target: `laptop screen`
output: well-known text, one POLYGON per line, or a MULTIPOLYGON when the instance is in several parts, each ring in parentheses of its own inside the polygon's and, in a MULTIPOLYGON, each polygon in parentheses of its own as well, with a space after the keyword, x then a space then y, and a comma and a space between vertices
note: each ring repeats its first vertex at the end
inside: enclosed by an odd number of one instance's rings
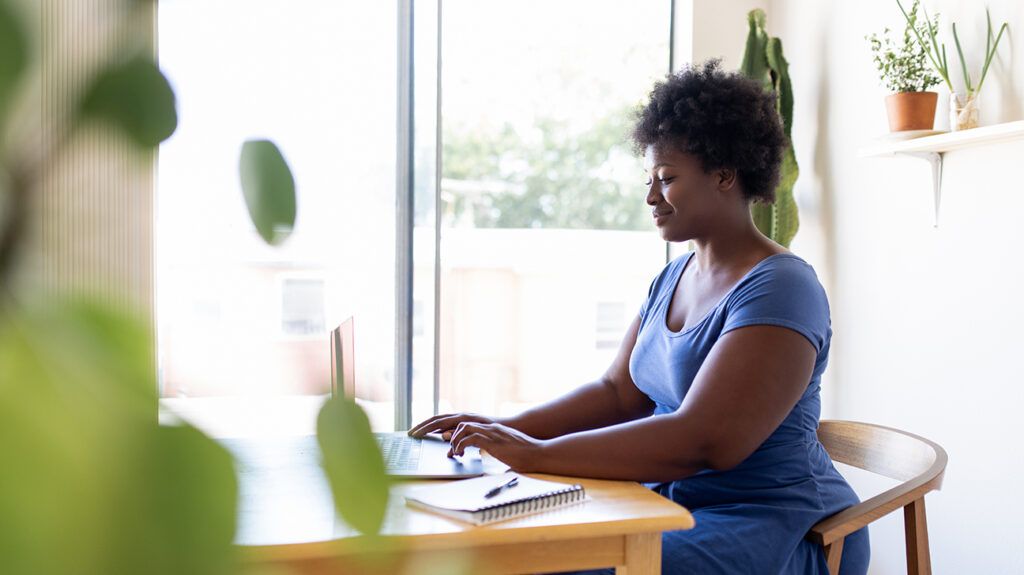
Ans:
POLYGON ((331 332, 330 342, 331 356, 331 390, 333 398, 338 396, 339 388, 344 397, 355 399, 354 340, 354 317, 349 317, 331 332))

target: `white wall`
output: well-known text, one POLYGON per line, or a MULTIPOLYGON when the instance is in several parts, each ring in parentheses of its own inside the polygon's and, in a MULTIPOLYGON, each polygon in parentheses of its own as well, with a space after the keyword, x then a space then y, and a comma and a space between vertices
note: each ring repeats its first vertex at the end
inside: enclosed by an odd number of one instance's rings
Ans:
POLYGON ((700 62, 710 58, 720 58, 725 69, 736 68, 740 65, 747 33, 747 15, 750 10, 757 8, 767 10, 770 0, 748 0, 724 2, 717 0, 676 0, 676 30, 675 47, 677 68, 690 61, 700 62))
MULTIPOLYGON (((1024 347, 1021 265, 1014 249, 1024 205, 1024 189, 1019 164, 1024 157, 1024 142, 988 146, 946 154, 940 227, 933 229, 929 167, 919 160, 859 158, 858 149, 886 131, 883 96, 864 36, 887 26, 897 29, 902 21, 894 0, 823 2, 808 0, 773 0, 768 7, 769 30, 784 39, 795 91, 794 140, 802 170, 798 193, 802 211, 820 214, 820 230, 801 231, 802 250, 822 254, 816 267, 829 288, 835 333, 825 395, 827 417, 868 421, 912 431, 944 445, 950 457, 944 488, 927 498, 933 567, 936 573, 1024 573, 1024 500, 1019 493, 1024 473, 1024 451, 1016 443, 1024 434, 1024 376, 1018 359, 1024 347)), ((1016 0, 988 0, 994 21, 1009 21, 1011 29, 986 80, 981 112, 981 124, 1024 119, 1024 42, 1013 39, 1024 34, 1024 6, 1016 0)), ((975 71, 984 47, 984 6, 980 3, 927 0, 928 11, 941 13, 945 28, 955 20, 975 71)), ((872 573, 905 573, 901 514, 896 512, 874 526, 872 573)), ((936 127, 947 127, 943 94, 936 127)), ((948 50, 951 65, 958 65, 950 36, 948 50)), ((859 491, 876 487, 855 479, 859 491)))

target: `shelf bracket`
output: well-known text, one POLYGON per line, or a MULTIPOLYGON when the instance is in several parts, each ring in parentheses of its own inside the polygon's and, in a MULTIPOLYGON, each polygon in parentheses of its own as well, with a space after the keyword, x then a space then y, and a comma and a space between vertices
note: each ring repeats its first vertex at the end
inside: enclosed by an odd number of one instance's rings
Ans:
POLYGON ((940 207, 942 178, 943 156, 943 152, 896 152, 896 154, 919 158, 927 161, 931 165, 933 186, 934 214, 934 218, 933 227, 938 228, 940 207))

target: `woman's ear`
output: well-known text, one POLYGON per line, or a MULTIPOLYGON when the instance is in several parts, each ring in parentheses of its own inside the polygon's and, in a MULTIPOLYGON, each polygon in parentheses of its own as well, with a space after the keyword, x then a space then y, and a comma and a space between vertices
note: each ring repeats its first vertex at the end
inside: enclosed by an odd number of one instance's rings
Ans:
POLYGON ((715 174, 717 178, 718 189, 721 191, 727 191, 731 190, 736 186, 737 180, 736 170, 731 168, 721 168, 716 170, 715 174))

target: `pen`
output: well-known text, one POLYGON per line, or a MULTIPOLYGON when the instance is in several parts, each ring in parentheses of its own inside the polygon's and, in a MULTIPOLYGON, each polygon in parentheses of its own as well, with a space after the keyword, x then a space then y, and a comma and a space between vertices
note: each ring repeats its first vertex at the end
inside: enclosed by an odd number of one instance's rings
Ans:
POLYGON ((486 498, 491 498, 498 495, 500 493, 505 489, 510 489, 518 485, 518 476, 514 476, 506 482, 499 485, 488 491, 484 496, 486 498))

